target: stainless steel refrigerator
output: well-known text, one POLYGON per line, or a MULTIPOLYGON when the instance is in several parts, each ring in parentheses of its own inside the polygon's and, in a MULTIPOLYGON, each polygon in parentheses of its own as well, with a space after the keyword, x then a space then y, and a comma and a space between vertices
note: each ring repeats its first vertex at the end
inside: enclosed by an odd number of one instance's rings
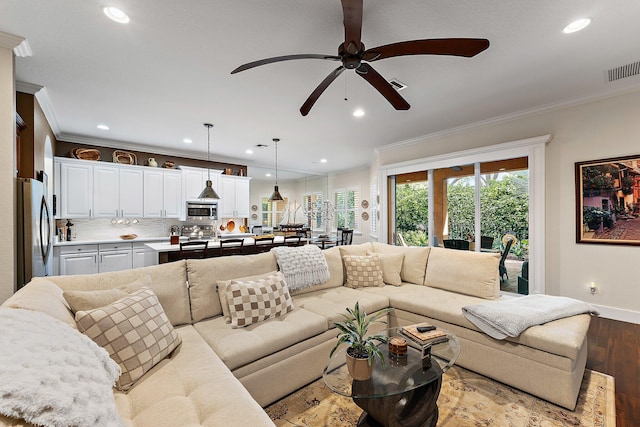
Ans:
POLYGON ((34 179, 27 179, 19 178, 17 193, 18 198, 17 229, 18 252, 17 291, 34 277, 42 277, 52 274, 51 268, 53 229, 53 216, 47 201, 46 186, 47 174, 41 174, 43 181, 34 179))

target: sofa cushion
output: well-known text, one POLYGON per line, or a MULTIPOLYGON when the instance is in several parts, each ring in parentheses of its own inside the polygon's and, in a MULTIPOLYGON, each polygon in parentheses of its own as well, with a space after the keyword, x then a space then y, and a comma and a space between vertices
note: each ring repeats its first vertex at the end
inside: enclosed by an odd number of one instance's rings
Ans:
POLYGON ((402 283, 401 273, 404 259, 404 253, 378 253, 370 251, 367 251, 367 255, 376 254, 380 260, 384 283, 395 286, 400 286, 402 283))
POLYGON ((76 320, 80 330, 109 352, 110 357, 117 362, 121 370, 121 374, 116 385, 119 390, 127 390, 152 367, 165 357, 179 345, 180 340, 161 307, 157 298, 151 289, 145 287, 107 306, 88 311, 80 311, 76 313, 76 320))
POLYGON ((127 427, 140 426, 219 426, 252 427, 274 426, 264 411, 198 333, 191 324, 175 328, 183 343, 156 365, 130 389, 126 392, 115 390, 114 395, 119 414, 127 427))
POLYGON ((422 285, 425 281, 425 273, 430 255, 431 247, 407 247, 395 246, 377 242, 373 242, 373 251, 384 254, 396 254, 400 253, 404 254, 404 260, 400 274, 402 281, 422 285))
POLYGON ((264 320, 285 314, 293 310, 293 304, 284 276, 280 271, 262 279, 253 281, 241 281, 233 280, 225 289, 231 320, 231 324, 233 328, 248 326, 264 320))
POLYGON ((216 291, 216 286, 219 281, 229 280, 276 271, 278 269, 275 256, 269 252, 260 254, 240 256, 231 256, 187 261, 187 273, 191 306, 191 314, 194 323, 204 319, 223 314, 219 297, 216 291))
POLYGON ((346 287, 355 288, 373 286, 384 286, 382 271, 380 261, 377 255, 367 256, 346 255, 343 258, 346 274, 346 287))
POLYGON ((323 252, 329 269, 330 278, 326 282, 301 289, 290 290, 291 295, 298 295, 324 289, 335 287, 343 286, 344 282, 344 272, 341 254, 339 247, 335 247, 321 251, 323 252))
POLYGON ((366 252, 372 250, 372 245, 369 241, 365 243, 356 245, 344 245, 338 246, 341 256, 343 257, 347 255, 364 256, 368 253, 366 252))
POLYGON ((151 277, 148 275, 131 283, 120 286, 112 289, 91 291, 75 290, 64 291, 64 297, 73 312, 93 310, 110 304, 142 288, 151 286, 151 277))
MULTIPOLYGON (((310 294, 306 294, 294 297, 294 303, 298 306, 304 306, 305 310, 311 311, 325 317, 329 323, 329 328, 333 328, 335 322, 344 320, 342 314, 347 314, 346 308, 354 306, 356 302, 359 302, 360 307, 368 313, 372 313, 385 308, 389 307, 389 300, 386 296, 365 292, 359 289, 354 289, 343 286, 342 287, 326 289, 310 294)), ((385 289, 381 287, 364 288, 365 289, 385 289)))
POLYGON ((151 277, 151 287, 172 325, 186 324, 191 322, 189 299, 186 278, 186 261, 179 261, 141 268, 121 271, 86 275, 60 276, 48 276, 48 280, 54 283, 64 290, 101 290, 110 289, 133 282, 148 275, 151 277))
POLYGON ((495 299, 499 297, 500 293, 499 261, 500 255, 496 254, 438 248, 432 248, 426 272, 425 285, 486 299, 495 299))
POLYGON ((207 319, 194 324, 195 328, 229 368, 233 370, 310 338, 323 333, 327 330, 327 321, 324 317, 301 308, 296 309, 286 314, 257 323, 244 328, 235 329, 226 323, 222 317, 207 319))
POLYGON ((75 329, 77 329, 76 323, 71 310, 63 295, 63 291, 59 286, 44 278, 36 277, 4 302, 1 307, 19 309, 23 309, 45 313, 69 325, 75 329))

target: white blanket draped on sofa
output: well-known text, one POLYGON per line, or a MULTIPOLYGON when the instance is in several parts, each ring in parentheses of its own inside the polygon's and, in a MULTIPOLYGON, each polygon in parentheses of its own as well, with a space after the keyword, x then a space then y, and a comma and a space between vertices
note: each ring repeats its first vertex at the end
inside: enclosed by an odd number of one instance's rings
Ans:
POLYGON ((554 320, 588 312, 595 315, 599 314, 592 306, 584 302, 570 298, 537 294, 515 298, 470 305, 462 308, 465 317, 488 335, 496 339, 504 339, 508 337, 516 337, 529 327, 546 323, 554 320))
POLYGON ((284 275, 288 286, 290 290, 300 289, 325 282, 330 279, 330 275, 327 262, 320 248, 314 245, 305 245, 296 247, 277 247, 270 249, 275 255, 280 269, 284 275))

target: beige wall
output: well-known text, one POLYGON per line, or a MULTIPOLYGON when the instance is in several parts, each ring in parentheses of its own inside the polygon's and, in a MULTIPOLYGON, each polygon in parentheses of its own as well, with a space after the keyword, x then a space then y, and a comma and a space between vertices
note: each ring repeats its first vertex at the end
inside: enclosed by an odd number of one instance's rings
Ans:
POLYGON ((15 93, 14 70, 14 58, 12 48, 0 47, 0 153, 0 181, 0 222, 3 226, 2 238, 0 238, 0 303, 7 299, 13 292, 15 279, 15 249, 16 245, 15 230, 15 125, 15 93))
POLYGON ((625 94, 554 111, 531 115, 521 118, 409 144, 398 144, 393 148, 382 150, 379 159, 381 166, 408 160, 552 133, 553 139, 546 148, 546 270, 546 293, 577 298, 597 305, 606 316, 640 323, 640 288, 637 284, 637 266, 640 259, 640 247, 630 246, 579 244, 575 243, 575 187, 574 166, 575 162, 602 158, 640 154, 640 91, 625 94), (588 285, 592 280, 598 283, 598 293, 593 296, 589 294, 588 285))

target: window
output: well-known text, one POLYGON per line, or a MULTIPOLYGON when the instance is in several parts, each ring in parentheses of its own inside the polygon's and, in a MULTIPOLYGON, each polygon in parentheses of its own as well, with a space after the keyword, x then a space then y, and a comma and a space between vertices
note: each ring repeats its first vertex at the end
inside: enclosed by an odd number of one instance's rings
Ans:
POLYGON ((334 191, 335 215, 335 226, 338 227, 350 228, 354 230, 354 233, 360 233, 360 202, 359 189, 353 188, 348 188, 334 191))
POLYGON ((373 236, 377 236, 378 220, 378 211, 379 207, 378 198, 379 200, 377 185, 377 178, 372 178, 370 185, 370 209, 369 213, 370 229, 370 234, 373 236))
POLYGON ((273 227, 279 225, 287 208, 288 204, 288 198, 283 196, 285 200, 281 201, 277 201, 269 202, 269 196, 264 196, 261 198, 262 216, 262 226, 273 227))
POLYGON ((307 224, 313 231, 319 231, 323 230, 322 214, 323 198, 323 192, 314 192, 312 193, 308 193, 303 196, 303 210, 306 214, 307 224))

